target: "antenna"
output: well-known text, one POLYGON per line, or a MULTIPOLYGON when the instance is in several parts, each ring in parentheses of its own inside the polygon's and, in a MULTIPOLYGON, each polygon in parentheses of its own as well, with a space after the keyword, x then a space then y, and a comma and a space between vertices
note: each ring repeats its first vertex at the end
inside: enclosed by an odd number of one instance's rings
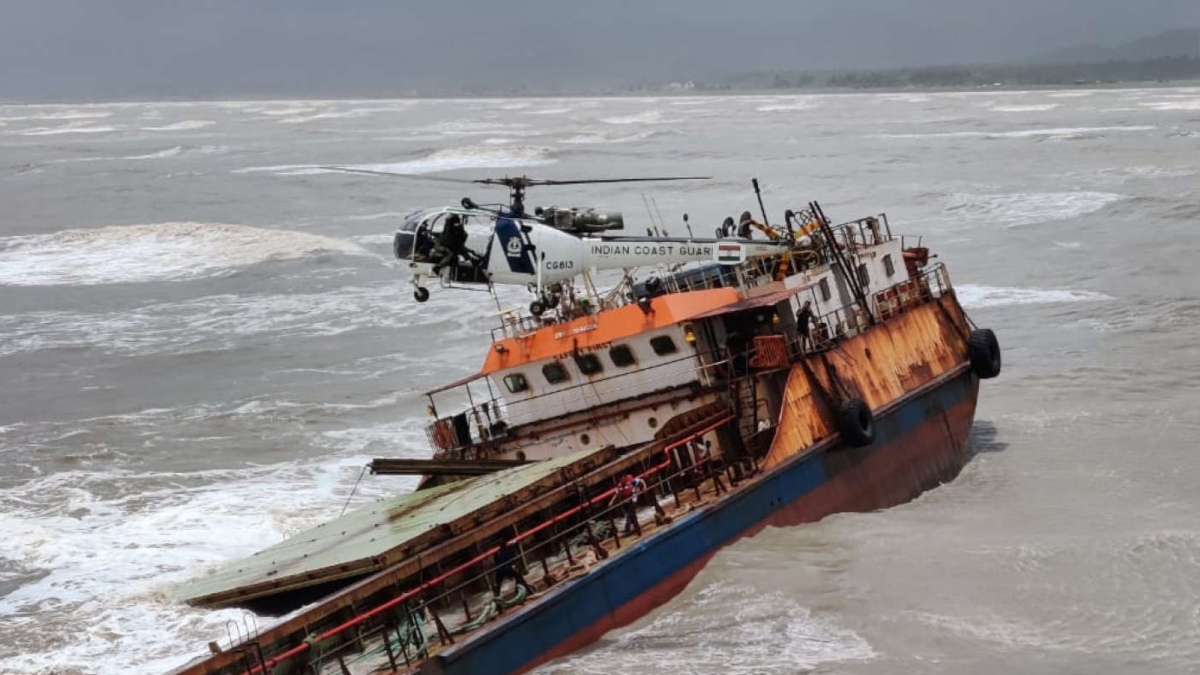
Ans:
POLYGON ((643 192, 641 196, 648 215, 649 220, 653 228, 647 228, 647 232, 648 236, 655 236, 658 231, 658 228, 653 211, 651 209, 650 204, 645 194, 643 192))
POLYGON ((656 199, 651 195, 650 200, 657 217, 659 225, 657 227, 659 231, 659 236, 666 236, 666 230, 664 221, 656 203, 656 199))
POLYGON ((763 224, 768 227, 770 227, 768 217, 763 202, 757 178, 752 178, 752 183, 760 208, 763 218, 763 224))

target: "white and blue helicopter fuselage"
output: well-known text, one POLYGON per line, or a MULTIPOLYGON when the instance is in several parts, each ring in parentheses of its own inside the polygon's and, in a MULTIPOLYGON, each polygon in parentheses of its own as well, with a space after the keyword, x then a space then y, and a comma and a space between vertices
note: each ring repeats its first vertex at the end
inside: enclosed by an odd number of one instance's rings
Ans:
POLYGON ((565 232, 531 217, 520 217, 484 210, 453 207, 439 207, 416 212, 409 215, 396 233, 394 247, 395 256, 406 263, 412 275, 417 299, 422 302, 429 297, 423 282, 436 277, 446 284, 505 284, 528 285, 540 291, 544 286, 600 270, 631 268, 652 265, 708 261, 736 264, 749 257, 779 253, 781 243, 740 239, 707 239, 654 237, 579 236, 565 232), (459 217, 466 229, 465 249, 451 255, 441 244, 447 220, 453 214, 459 217))

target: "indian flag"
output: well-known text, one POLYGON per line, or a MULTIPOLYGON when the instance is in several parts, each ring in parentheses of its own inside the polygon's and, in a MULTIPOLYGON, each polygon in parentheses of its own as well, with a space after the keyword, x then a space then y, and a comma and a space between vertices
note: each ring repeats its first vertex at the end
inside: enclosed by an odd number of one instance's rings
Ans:
POLYGON ((717 245, 716 254, 716 262, 723 264, 737 264, 745 261, 745 252, 743 247, 738 243, 721 243, 717 245))

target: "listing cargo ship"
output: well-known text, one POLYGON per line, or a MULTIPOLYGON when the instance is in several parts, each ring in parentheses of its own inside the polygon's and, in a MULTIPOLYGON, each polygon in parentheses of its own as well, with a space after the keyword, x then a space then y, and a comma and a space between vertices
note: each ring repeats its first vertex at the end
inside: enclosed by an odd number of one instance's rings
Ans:
MULTIPOLYGON (((769 526, 793 526, 843 511, 867 511, 896 505, 956 476, 965 462, 980 380, 999 375, 1002 359, 994 333, 975 327, 958 302, 947 270, 919 241, 894 235, 885 214, 833 225, 812 201, 798 214, 788 211, 786 231, 754 223, 768 238, 742 235, 686 242, 710 261, 671 268, 639 281, 628 271, 609 293, 553 286, 531 310, 502 312, 479 373, 429 392, 429 460, 376 459, 373 473, 421 473, 419 489, 358 509, 185 586, 183 600, 202 607, 239 607, 282 618, 261 631, 249 620, 174 673, 178 675, 321 673, 520 673, 584 647, 613 629, 628 624, 679 593, 719 549, 769 526)), ((418 261, 421 233, 436 223, 485 215, 465 205, 422 213, 397 236, 397 255, 418 261)), ((432 273, 479 277, 494 251, 432 273)), ((583 249, 609 255, 620 240, 573 233, 583 249)), ((520 210, 492 217, 497 234, 508 220, 524 223, 520 210)))

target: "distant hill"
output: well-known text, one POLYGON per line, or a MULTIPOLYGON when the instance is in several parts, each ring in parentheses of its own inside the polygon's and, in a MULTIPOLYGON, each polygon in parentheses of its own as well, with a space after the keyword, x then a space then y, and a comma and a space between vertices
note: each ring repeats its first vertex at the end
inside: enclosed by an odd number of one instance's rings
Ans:
POLYGON ((1137 61, 1185 56, 1194 58, 1200 56, 1200 28, 1176 29, 1115 46, 1085 45, 1045 52, 1021 62, 1031 64, 1061 64, 1098 63, 1112 61, 1137 61))

